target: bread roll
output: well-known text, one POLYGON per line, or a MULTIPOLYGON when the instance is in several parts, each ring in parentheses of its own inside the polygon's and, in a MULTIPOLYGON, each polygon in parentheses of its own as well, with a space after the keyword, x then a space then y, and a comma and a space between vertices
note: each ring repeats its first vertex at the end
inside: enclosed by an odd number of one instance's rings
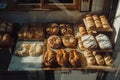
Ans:
POLYGON ((56 53, 52 50, 47 50, 44 54, 43 58, 43 62, 45 66, 51 67, 55 65, 56 63, 56 53))
POLYGON ((95 58, 92 53, 91 51, 84 51, 84 55, 86 59, 88 65, 95 65, 96 63, 95 58))
POLYGON ((48 34, 53 35, 57 35, 59 31, 59 25, 56 23, 50 23, 47 28, 46 31, 48 34))
POLYGON ((78 39, 78 46, 80 49, 84 49, 83 43, 82 43, 81 39, 78 39))
POLYGON ((93 53, 94 57, 95 55, 96 63, 101 66, 105 64, 103 57, 100 55, 101 54, 94 51, 93 53))
POLYGON ((59 48, 61 46, 61 42, 62 42, 60 37, 55 35, 53 35, 49 37, 47 41, 49 47, 54 48, 59 48))
POLYGON ((11 43, 11 39, 9 34, 4 34, 2 38, 2 45, 5 46, 9 46, 11 43))
POLYGON ((31 45, 31 46, 29 50, 29 55, 32 56, 40 56, 41 53, 42 55, 42 46, 38 43, 34 43, 32 44, 31 45))
POLYGON ((86 26, 88 30, 94 30, 96 28, 95 25, 95 24, 93 20, 92 16, 88 16, 84 19, 86 19, 86 25, 88 26, 86 26))
POLYGON ((108 36, 107 36, 103 34, 98 34, 96 37, 96 39, 98 43, 100 48, 103 49, 111 49, 112 47, 111 41, 109 40, 108 36))
POLYGON ((74 36, 70 34, 67 34, 62 37, 62 41, 64 46, 67 47, 71 48, 76 46, 77 40, 74 36))
POLYGON ((69 62, 73 67, 77 67, 81 66, 81 57, 79 52, 75 50, 71 50, 69 53, 69 62))
POLYGON ((92 17, 94 21, 99 20, 99 17, 97 15, 93 15, 92 17))
POLYGON ((108 66, 112 66, 113 64, 113 60, 111 56, 107 53, 104 55, 104 60, 106 65, 108 66))
POLYGON ((93 49, 97 48, 97 43, 94 37, 95 36, 93 36, 89 34, 87 35, 85 35, 81 36, 81 41, 83 42, 83 46, 88 49, 93 49))
POLYGON ((79 31, 81 36, 87 34, 87 32, 84 26, 85 25, 79 25, 78 28, 79 26, 79 31))
POLYGON ((63 67, 68 66, 69 56, 67 52, 63 49, 61 49, 57 51, 57 53, 56 58, 59 65, 63 67))
POLYGON ((101 21, 104 29, 109 29, 110 27, 109 28, 109 23, 105 16, 103 15, 101 16, 100 17, 101 21))
POLYGON ((69 24, 60 24, 60 30, 63 35, 68 34, 72 34, 73 32, 72 26, 69 24))

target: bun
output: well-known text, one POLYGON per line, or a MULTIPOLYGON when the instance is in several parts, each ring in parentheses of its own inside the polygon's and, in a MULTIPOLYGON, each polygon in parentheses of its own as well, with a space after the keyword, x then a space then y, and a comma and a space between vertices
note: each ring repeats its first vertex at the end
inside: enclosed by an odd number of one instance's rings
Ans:
POLYGON ((81 39, 78 39, 78 47, 81 49, 85 48, 84 47, 82 42, 81 39))
POLYGON ((60 30, 63 35, 68 34, 72 34, 73 32, 72 26, 69 24, 60 24, 60 30))
POLYGON ((56 62, 56 53, 52 50, 47 50, 44 55, 43 60, 44 65, 50 67, 54 66, 56 62))
POLYGON ((42 55, 42 46, 39 44, 36 43, 32 44, 29 50, 29 55, 32 56, 40 56, 41 53, 42 55))
POLYGON ((57 53, 56 58, 59 65, 63 67, 66 66, 68 66, 68 62, 69 56, 67 52, 63 49, 61 49, 57 51, 57 53))
POLYGON ((50 23, 47 28, 46 30, 48 34, 53 35, 57 35, 59 31, 59 25, 56 23, 50 23))
POLYGON ((74 36, 70 34, 67 34, 62 37, 62 41, 64 46, 67 47, 71 48, 76 46, 77 42, 77 40, 74 36))
POLYGON ((107 36, 103 34, 98 34, 96 37, 96 39, 98 43, 100 48, 103 49, 111 49, 112 47, 112 45, 108 37, 109 36, 107 36))
POLYGON ((85 35, 81 36, 81 41, 83 42, 83 46, 88 49, 93 49, 97 48, 97 43, 94 37, 95 36, 93 36, 89 34, 87 35, 85 35))
POLYGON ((81 36, 87 34, 87 32, 84 26, 82 25, 77 26, 79 27, 79 31, 81 36))
POLYGON ((106 53, 104 57, 105 64, 108 66, 112 66, 113 64, 113 60, 111 56, 107 53, 106 53))
POLYGON ((60 47, 62 42, 60 37, 55 35, 53 35, 49 37, 47 41, 49 47, 54 48, 59 48, 60 47))
POLYGON ((105 64, 103 57, 98 53, 94 52, 92 53, 94 54, 96 61, 96 63, 101 66, 105 64))
POLYGON ((86 59, 88 65, 95 65, 96 63, 95 59, 91 51, 84 51, 84 55, 86 59))
POLYGON ((77 67, 81 66, 81 57, 79 52, 75 50, 71 50, 69 53, 69 62, 73 67, 77 67))

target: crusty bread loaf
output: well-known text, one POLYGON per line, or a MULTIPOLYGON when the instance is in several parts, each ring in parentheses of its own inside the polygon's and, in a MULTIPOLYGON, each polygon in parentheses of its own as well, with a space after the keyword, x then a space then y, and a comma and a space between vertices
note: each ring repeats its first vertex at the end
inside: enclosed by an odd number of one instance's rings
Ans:
POLYGON ((68 51, 63 50, 65 49, 61 49, 57 51, 56 59, 58 64, 63 67, 64 67, 68 66, 69 60, 69 56, 67 52, 68 51))
POLYGON ((95 58, 92 53, 91 51, 84 51, 84 55, 86 59, 87 63, 87 65, 95 65, 96 63, 95 58))
POLYGON ((81 66, 81 57, 79 52, 75 50, 71 50, 69 53, 69 62, 73 67, 77 67, 81 66))
POLYGON ((51 67, 55 65, 56 63, 56 53, 52 50, 47 50, 44 54, 43 58, 43 62, 45 66, 51 67))
POLYGON ((101 53, 97 53, 95 50, 93 53, 94 57, 95 55, 96 63, 101 66, 105 64, 103 57, 99 54, 101 53))
POLYGON ((87 34, 87 32, 84 25, 78 25, 79 31, 81 36, 87 34))
POLYGON ((109 53, 106 53, 104 56, 104 60, 106 65, 108 66, 112 66, 113 64, 113 60, 111 56, 110 57, 109 53))

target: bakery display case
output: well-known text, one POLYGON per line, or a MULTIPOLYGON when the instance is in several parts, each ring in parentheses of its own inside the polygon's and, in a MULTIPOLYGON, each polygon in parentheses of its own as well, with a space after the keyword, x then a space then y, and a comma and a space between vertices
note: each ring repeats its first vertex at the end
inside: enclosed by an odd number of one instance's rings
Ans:
MULTIPOLYGON (((0 53, 1 61, 4 60, 6 65, 0 65, 1 70, 0 75, 0 80, 4 79, 7 80, 3 74, 7 74, 7 76, 11 76, 11 75, 16 77, 16 79, 10 78, 14 80, 19 79, 15 75, 24 73, 28 80, 37 80, 41 79, 46 80, 72 80, 77 77, 77 78, 85 80, 110 80, 106 78, 111 74, 115 72, 118 77, 119 67, 119 63, 118 59, 119 55, 119 50, 117 50, 118 46, 117 42, 119 42, 118 38, 119 34, 118 27, 114 26, 115 17, 115 13, 118 5, 113 5, 118 3, 111 0, 106 4, 106 0, 97 1, 99 0, 23 0, 6 0, 7 5, 6 9, 0 10, 0 53), (84 76, 92 76, 89 78, 84 76)), ((0 64, 4 64, 2 61, 0 64)))

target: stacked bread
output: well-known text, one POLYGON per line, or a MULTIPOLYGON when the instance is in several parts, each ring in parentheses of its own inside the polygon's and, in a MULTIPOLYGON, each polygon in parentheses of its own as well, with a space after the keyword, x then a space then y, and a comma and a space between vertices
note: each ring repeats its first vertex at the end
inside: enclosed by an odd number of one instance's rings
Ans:
POLYGON ((21 56, 40 56, 42 53, 42 49, 43 51, 42 46, 40 43, 31 43, 33 44, 28 43, 24 43, 20 45, 21 46, 17 48, 15 52, 16 55, 21 56))

